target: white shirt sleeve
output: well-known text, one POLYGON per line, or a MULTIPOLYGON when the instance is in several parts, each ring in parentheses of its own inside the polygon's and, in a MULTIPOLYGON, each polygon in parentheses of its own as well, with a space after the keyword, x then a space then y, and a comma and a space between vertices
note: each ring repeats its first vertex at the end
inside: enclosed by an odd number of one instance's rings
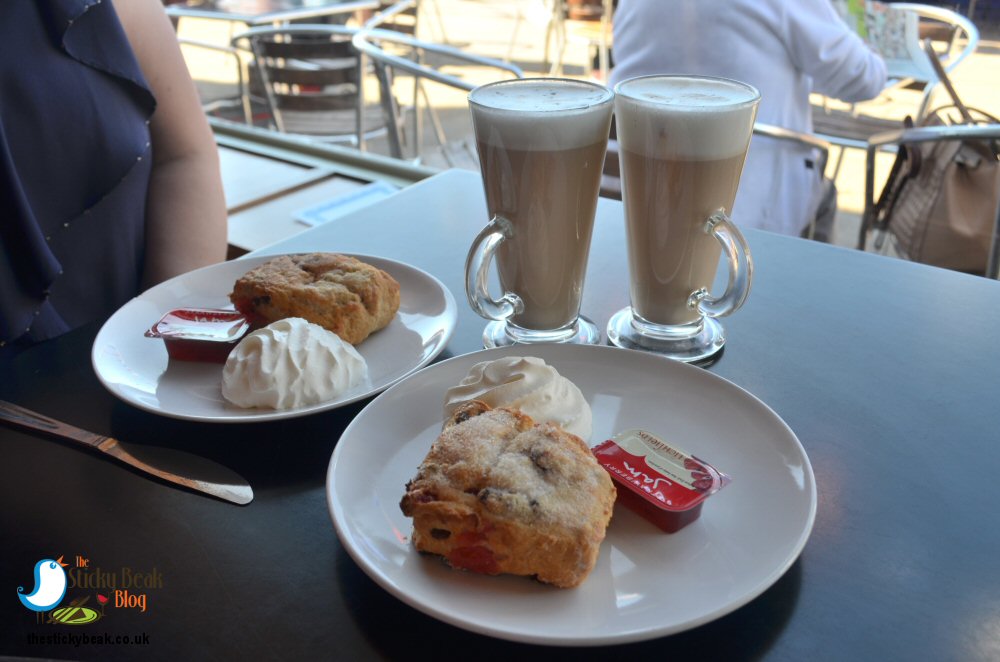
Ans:
POLYGON ((878 95, 885 86, 887 77, 886 66, 882 58, 870 49, 839 17, 829 0, 795 0, 783 3, 784 11, 782 28, 791 59, 797 68, 812 78, 813 91, 849 102, 871 99, 878 95))

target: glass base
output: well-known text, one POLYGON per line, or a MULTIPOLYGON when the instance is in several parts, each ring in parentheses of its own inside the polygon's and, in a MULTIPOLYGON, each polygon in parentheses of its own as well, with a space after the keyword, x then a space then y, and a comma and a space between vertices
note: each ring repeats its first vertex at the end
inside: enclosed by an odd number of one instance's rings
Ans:
POLYGON ((685 362, 700 362, 710 358, 722 350, 725 340, 724 329, 717 320, 705 317, 691 324, 670 326, 651 323, 634 314, 631 307, 627 307, 614 314, 608 323, 607 332, 609 341, 615 346, 651 352, 685 362))
POLYGON ((483 344, 485 348, 503 347, 521 344, 553 343, 598 344, 601 340, 600 331, 592 321, 580 315, 575 323, 562 329, 543 331, 525 329, 505 321, 492 321, 486 327, 483 334, 483 344))

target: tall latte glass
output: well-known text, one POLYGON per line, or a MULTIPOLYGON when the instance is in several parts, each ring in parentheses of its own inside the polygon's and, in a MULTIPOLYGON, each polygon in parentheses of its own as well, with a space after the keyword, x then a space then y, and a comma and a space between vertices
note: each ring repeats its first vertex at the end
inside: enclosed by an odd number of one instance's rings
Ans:
POLYGON ((470 305, 480 315, 493 321, 484 330, 484 347, 537 342, 597 343, 600 339, 599 328, 579 314, 585 274, 613 105, 613 94, 603 86, 575 80, 534 78, 504 81, 485 85, 471 92, 469 98, 490 219, 471 247, 466 264, 466 284, 470 305), (488 290, 489 265, 495 260, 503 295, 494 300, 488 290))
POLYGON ((615 86, 617 135, 619 140, 629 262, 631 306, 616 313, 608 323, 608 339, 617 346, 656 352, 684 361, 703 361, 718 352, 725 342, 723 328, 715 318, 730 314, 741 306, 748 295, 752 276, 751 254, 742 235, 729 219, 749 144, 760 95, 754 87, 733 80, 688 76, 645 76, 624 81, 615 86), (722 251, 726 254, 729 273, 728 288, 717 298, 710 294, 722 251))

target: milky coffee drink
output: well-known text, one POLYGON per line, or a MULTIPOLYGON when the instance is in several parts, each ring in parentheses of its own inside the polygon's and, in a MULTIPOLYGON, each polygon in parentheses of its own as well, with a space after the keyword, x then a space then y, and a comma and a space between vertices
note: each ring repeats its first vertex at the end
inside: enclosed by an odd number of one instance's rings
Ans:
POLYGON ((702 288, 711 289, 721 253, 719 241, 704 229, 708 218, 719 208, 731 214, 755 116, 757 91, 739 82, 721 79, 674 76, 640 78, 624 82, 616 88, 616 114, 622 166, 623 194, 626 215, 632 309, 641 319, 661 325, 681 325, 699 321, 701 314, 687 304, 691 294, 702 288))
POLYGON ((510 220, 513 232, 498 248, 496 259, 502 288, 521 297, 525 309, 508 320, 516 326, 531 330, 556 330, 573 324, 578 316, 612 110, 611 93, 604 87, 581 82, 556 79, 532 79, 493 84, 478 89, 469 96, 489 214, 510 220))

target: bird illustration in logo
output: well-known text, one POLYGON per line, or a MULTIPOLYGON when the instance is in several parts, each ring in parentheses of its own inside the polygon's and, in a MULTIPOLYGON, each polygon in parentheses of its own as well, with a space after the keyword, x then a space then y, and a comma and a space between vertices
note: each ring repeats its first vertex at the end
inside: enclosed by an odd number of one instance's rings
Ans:
POLYGON ((19 599, 26 608, 38 612, 48 611, 57 606, 64 597, 67 583, 66 574, 64 569, 68 564, 64 563, 61 555, 58 560, 46 559, 38 561, 34 568, 34 591, 26 595, 22 593, 24 589, 20 585, 17 589, 19 599))

